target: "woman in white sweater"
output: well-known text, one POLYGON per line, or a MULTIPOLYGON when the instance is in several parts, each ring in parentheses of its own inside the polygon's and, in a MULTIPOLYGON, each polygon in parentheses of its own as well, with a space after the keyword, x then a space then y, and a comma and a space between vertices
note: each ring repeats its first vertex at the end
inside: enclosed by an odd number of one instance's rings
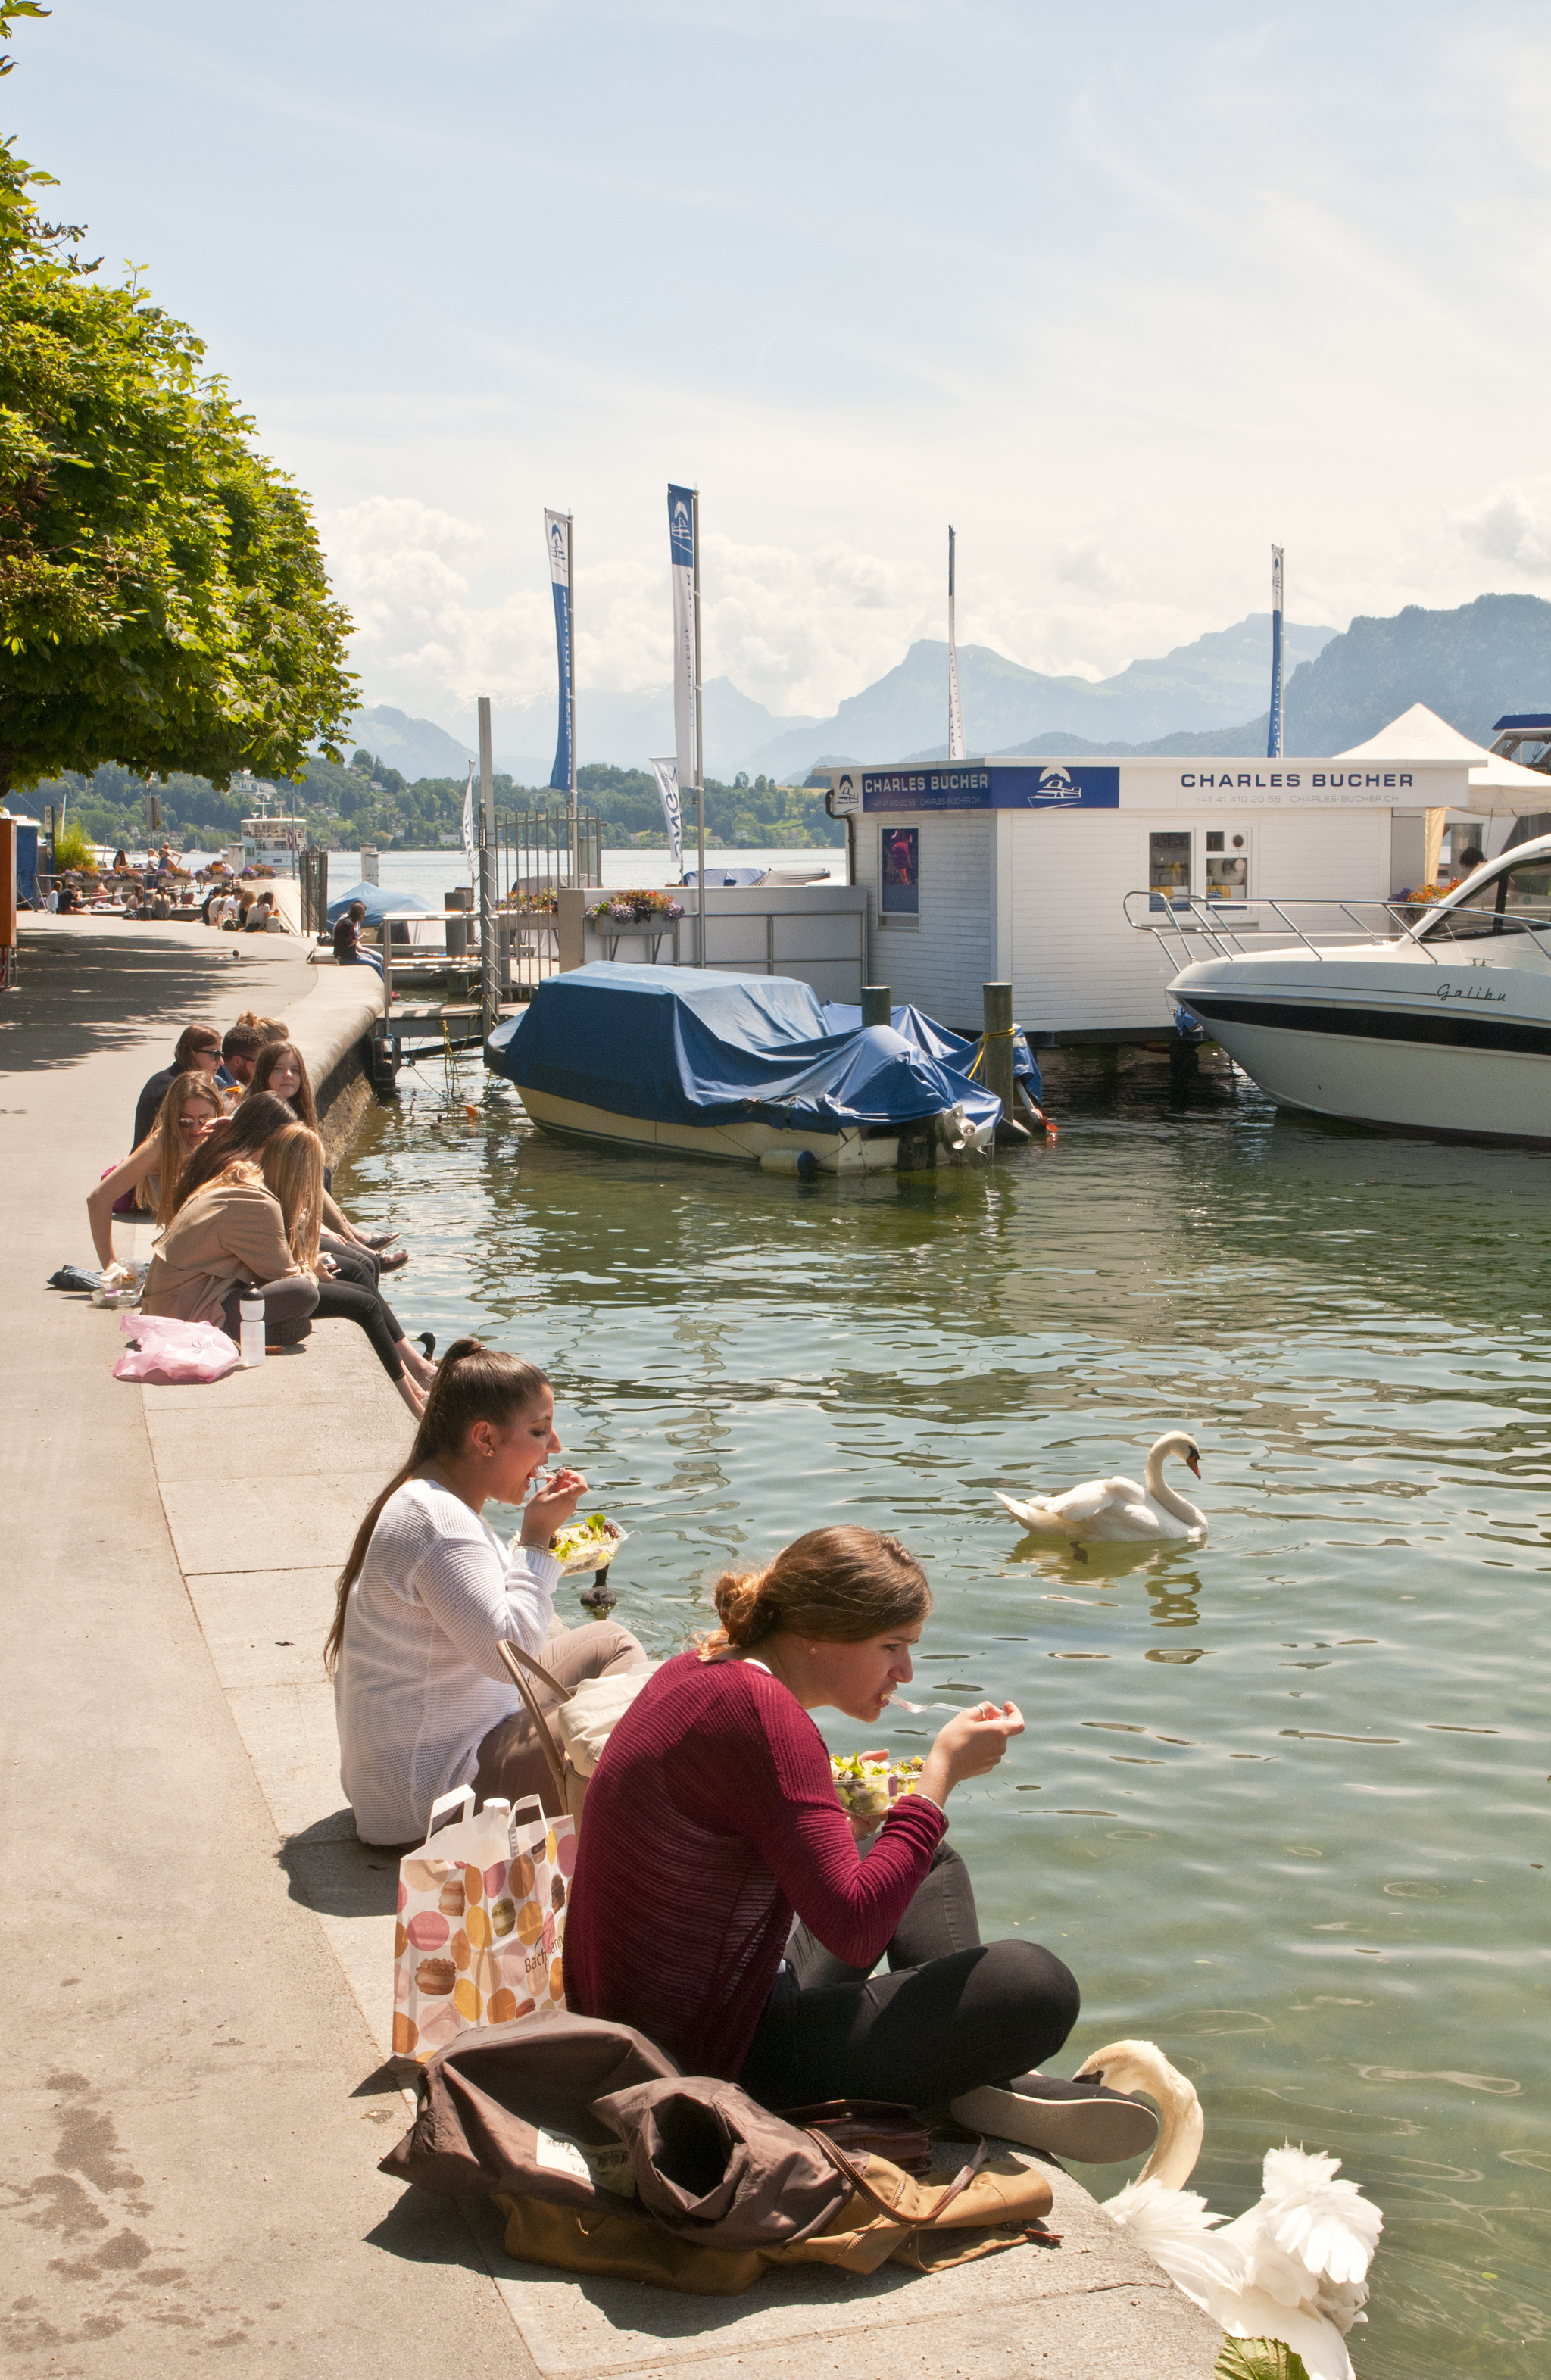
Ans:
POLYGON ((534 1486, 546 1459, 559 1451, 551 1386, 538 1367, 465 1338, 451 1345, 439 1368, 406 1463, 370 1507, 337 1585, 336 1616, 323 1656, 333 1679, 344 1785, 363 1842, 398 1846, 423 1840, 434 1799, 467 1782, 479 1797, 515 1801, 535 1791, 559 1815, 548 1768, 529 1718, 496 1648, 503 1638, 534 1657, 566 1687, 646 1660, 640 1643, 615 1622, 594 1623, 549 1639, 560 1564, 547 1550, 551 1536, 571 1518, 587 1480, 571 1469, 534 1486), (482 1516, 487 1500, 525 1506, 520 1531, 508 1548, 482 1516))

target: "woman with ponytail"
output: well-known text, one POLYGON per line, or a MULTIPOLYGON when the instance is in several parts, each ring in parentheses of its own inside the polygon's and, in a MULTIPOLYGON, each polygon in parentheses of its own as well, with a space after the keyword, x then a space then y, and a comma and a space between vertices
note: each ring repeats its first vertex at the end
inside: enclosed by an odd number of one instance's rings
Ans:
MULTIPOLYGON (((663 1664, 617 1722, 590 1779, 565 1937, 565 1994, 572 2010, 636 2026, 690 2072, 733 2079, 774 2110, 855 2095, 929 2106, 997 2083, 1035 2101, 1053 2091, 1093 2102, 1089 2086, 1048 2085, 1028 2070, 1061 2046, 1078 2013, 1078 1987, 1060 1960, 1029 1940, 981 1943, 967 1870, 944 1840, 948 1798, 959 1782, 991 1771, 1024 1724, 1014 1706, 985 1704, 951 1718, 931 1745, 916 1792, 893 1802, 866 1858, 834 1791, 826 1746, 808 1712, 828 1706, 871 1724, 912 1675, 911 1654, 932 1606, 925 1575, 897 1537, 840 1525, 803 1536, 762 1570, 723 1575, 713 1592, 721 1626, 697 1648, 663 1664), (870 1973, 887 1952, 890 1973, 870 1973)), ((1151 2118, 1127 2102, 1128 2119, 1144 2145, 1151 2118)))
POLYGON ((542 1475, 547 1457, 559 1452, 551 1385, 537 1366, 465 1338, 451 1345, 435 1375, 407 1461, 369 1508, 340 1578, 324 1665, 333 1677, 343 1783, 363 1842, 398 1846, 423 1840, 434 1799, 467 1782, 481 1800, 539 1793, 552 1815, 559 1814, 541 1746, 497 1648, 503 1639, 535 1658, 564 1686, 642 1663, 647 1657, 633 1634, 608 1621, 549 1636, 560 1564, 547 1550, 551 1535, 569 1520, 588 1483, 573 1469, 542 1475), (482 1515, 487 1500, 524 1507, 521 1528, 508 1548, 482 1515))

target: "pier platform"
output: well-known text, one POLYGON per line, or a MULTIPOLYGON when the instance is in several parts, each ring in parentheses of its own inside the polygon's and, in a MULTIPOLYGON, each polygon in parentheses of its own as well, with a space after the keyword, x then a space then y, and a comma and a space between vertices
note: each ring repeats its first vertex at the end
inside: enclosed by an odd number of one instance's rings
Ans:
MULTIPOLYGON (((322 1324, 301 1347, 211 1387, 145 1389, 112 1379, 121 1318, 42 1285, 61 1261, 91 1262, 85 1194, 124 1151, 136 1093, 188 1021, 226 1025, 243 1006, 285 1016, 316 1072, 364 1023, 282 937, 231 960, 229 938, 169 938, 164 929, 50 917, 25 922, 21 990, 0 998, 0 1190, 10 1263, 9 1356, 1 1384, 8 1526, 4 1812, 11 2061, 2 2179, 7 2274, 0 2360, 24 2380, 162 2380, 170 2362, 219 2356, 226 2372, 409 2380, 443 2366, 520 2380, 757 2380, 801 2367, 807 2380, 1208 2380, 1221 2338, 1071 2176, 1054 2174, 1060 2250, 1023 2249, 937 2277, 774 2274, 742 2299, 709 2301, 519 2265, 505 2257, 493 2209, 400 2190, 375 2170, 412 2105, 387 2054, 395 1863, 358 1843, 339 1787, 332 1696, 320 1662, 336 1575, 366 1502, 406 1453, 411 1421, 354 1328, 322 1324)), ((413 1323, 414 1256, 393 1297, 413 1323)))

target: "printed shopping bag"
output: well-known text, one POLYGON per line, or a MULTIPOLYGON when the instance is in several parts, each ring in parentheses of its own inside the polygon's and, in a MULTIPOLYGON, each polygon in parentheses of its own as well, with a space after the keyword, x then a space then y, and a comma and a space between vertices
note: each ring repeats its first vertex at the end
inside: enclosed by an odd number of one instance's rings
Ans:
POLYGON ((548 1819, 536 1795, 516 1806, 491 1800, 475 1815, 473 1788, 465 1786, 433 1803, 426 1843, 401 1861, 394 1943, 394 2050, 423 2059, 448 2046, 465 2030, 564 2009, 561 1955, 564 1913, 576 1846, 572 1819, 548 1819), (462 1816, 438 1830, 439 1815, 461 1804, 462 1816))

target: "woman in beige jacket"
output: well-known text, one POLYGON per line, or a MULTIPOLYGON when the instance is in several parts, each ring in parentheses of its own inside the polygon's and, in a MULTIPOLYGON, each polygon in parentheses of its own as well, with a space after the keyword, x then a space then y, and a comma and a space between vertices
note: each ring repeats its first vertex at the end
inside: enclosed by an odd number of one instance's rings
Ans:
POLYGON ((184 1205, 157 1241, 141 1303, 145 1314, 214 1322, 237 1338, 240 1299, 260 1295, 264 1301, 266 1337, 283 1342, 296 1339, 318 1303, 317 1249, 321 1201, 321 1151, 317 1136, 298 1124, 286 1127, 266 1148, 264 1169, 244 1160, 235 1160, 184 1205))

